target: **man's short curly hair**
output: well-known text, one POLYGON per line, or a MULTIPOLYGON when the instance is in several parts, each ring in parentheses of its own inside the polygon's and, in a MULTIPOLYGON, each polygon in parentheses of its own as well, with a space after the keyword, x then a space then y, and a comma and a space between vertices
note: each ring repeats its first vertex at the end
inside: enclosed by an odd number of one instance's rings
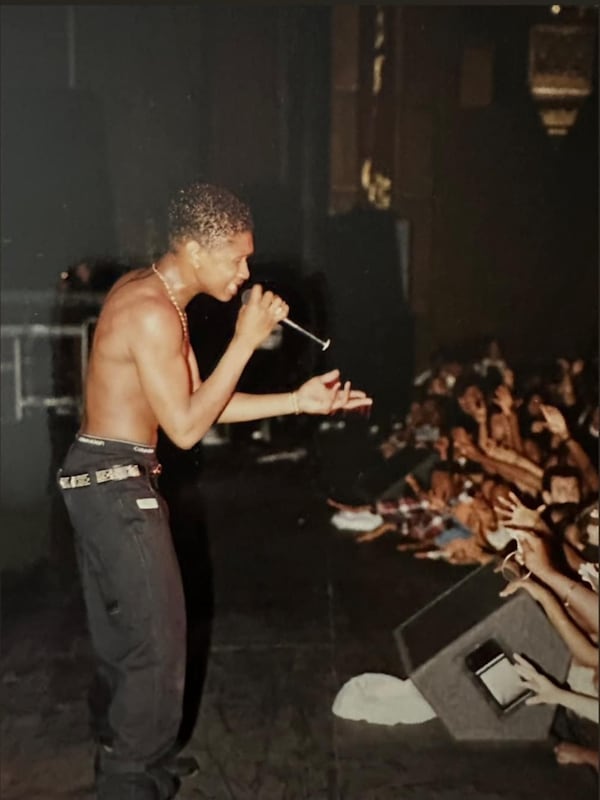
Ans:
POLYGON ((229 191, 221 187, 205 183, 197 182, 179 190, 168 205, 168 236, 169 246, 172 250, 180 243, 193 239, 205 247, 214 246, 218 241, 246 231, 252 232, 254 227, 251 212, 247 205, 229 191))

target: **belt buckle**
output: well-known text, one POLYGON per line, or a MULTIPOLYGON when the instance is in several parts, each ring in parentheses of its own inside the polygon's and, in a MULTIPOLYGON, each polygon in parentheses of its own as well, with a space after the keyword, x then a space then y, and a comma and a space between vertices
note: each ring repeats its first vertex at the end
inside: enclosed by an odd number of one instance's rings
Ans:
POLYGON ((91 485, 91 478, 88 472, 82 474, 67 476, 63 476, 59 478, 59 484, 62 489, 70 489, 86 487, 91 485))

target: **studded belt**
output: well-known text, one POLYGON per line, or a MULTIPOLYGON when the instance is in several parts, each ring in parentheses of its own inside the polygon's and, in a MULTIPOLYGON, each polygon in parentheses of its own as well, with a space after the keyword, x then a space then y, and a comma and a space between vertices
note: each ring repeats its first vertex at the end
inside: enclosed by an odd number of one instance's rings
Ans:
MULTIPOLYGON (((84 473, 68 476, 61 476, 58 481, 61 489, 69 489, 86 487, 92 484, 92 482, 99 484, 111 481, 118 481, 141 476, 142 471, 138 464, 128 464, 130 465, 117 466, 96 471, 92 473, 84 473)), ((153 475, 157 475, 161 473, 162 469, 160 464, 148 471, 153 475)))

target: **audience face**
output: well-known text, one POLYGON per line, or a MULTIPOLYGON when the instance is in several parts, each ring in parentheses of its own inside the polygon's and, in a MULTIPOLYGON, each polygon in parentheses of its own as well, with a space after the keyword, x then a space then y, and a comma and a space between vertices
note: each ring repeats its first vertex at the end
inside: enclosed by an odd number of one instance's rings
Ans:
POLYGON ((441 423, 441 415, 437 403, 431 398, 426 398, 422 404, 422 408, 423 422, 434 427, 440 427, 441 423))
POLYGON ((454 495, 454 489, 451 473, 439 470, 435 470, 431 476, 430 498, 434 503, 441 504, 445 506, 454 495))
POLYGON ((530 438, 523 439, 523 453, 529 460, 538 465, 541 465, 543 458, 542 450, 536 441, 530 438))
POLYGON ((580 515, 577 520, 578 534, 579 541, 581 542, 581 548, 588 544, 594 547, 598 547, 599 543, 599 504, 597 501, 593 506, 586 508, 580 515))
POLYGON ((543 403, 542 397, 538 394, 532 394, 527 402, 526 409, 530 417, 537 419, 543 419, 543 415, 541 410, 541 406, 543 403))
POLYGON ((494 339, 489 344, 487 348, 487 357, 493 360, 501 360, 502 356, 501 350, 498 341, 494 339))
POLYGON ((449 389, 447 383, 440 374, 432 379, 429 385, 429 390, 430 394, 441 396, 449 395, 449 389))
POLYGON ((451 431, 451 436, 453 444, 454 454, 455 458, 465 457, 466 449, 472 446, 472 439, 464 427, 454 427, 451 431))
POLYGON ((466 388, 458 399, 458 403, 462 411, 470 416, 475 416, 476 411, 484 404, 484 397, 480 388, 477 385, 473 384, 466 387, 466 388))
POLYGON ((550 491, 543 492, 544 501, 549 505, 577 504, 581 501, 579 483, 576 477, 570 476, 562 476, 556 475, 551 479, 550 491))

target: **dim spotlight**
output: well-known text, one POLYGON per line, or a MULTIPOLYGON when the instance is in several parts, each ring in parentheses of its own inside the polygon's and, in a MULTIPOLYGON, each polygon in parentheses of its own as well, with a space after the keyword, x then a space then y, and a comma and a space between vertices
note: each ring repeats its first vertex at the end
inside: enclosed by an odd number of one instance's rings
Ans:
POLYGON ((559 15, 562 9, 560 5, 551 5, 550 10, 553 15, 559 15))

